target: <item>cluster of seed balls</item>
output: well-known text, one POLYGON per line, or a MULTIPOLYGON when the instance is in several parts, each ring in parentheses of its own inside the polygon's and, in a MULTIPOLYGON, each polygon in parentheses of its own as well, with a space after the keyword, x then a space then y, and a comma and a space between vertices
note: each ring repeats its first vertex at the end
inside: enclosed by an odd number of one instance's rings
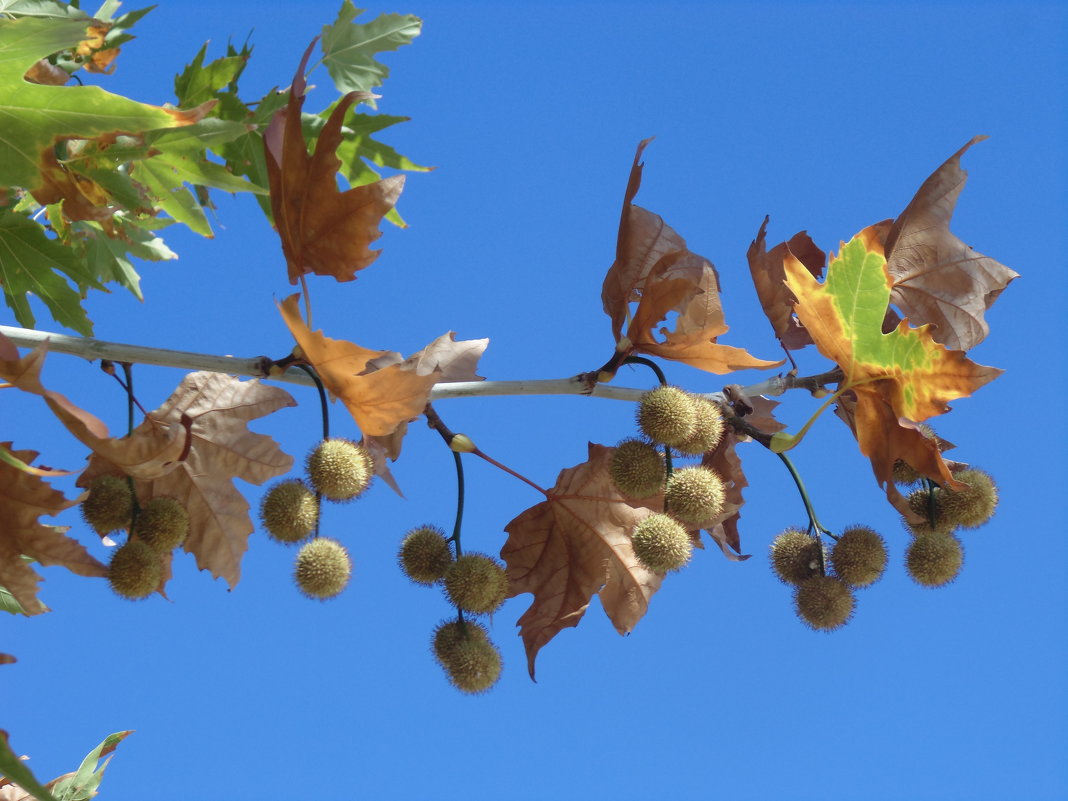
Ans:
MULTIPOLYGON (((402 540, 397 560, 405 575, 414 583, 425 586, 441 585, 449 602, 466 615, 489 615, 501 607, 508 593, 508 581, 503 565, 489 556, 481 553, 467 553, 454 558, 453 550, 441 529, 430 524, 410 530, 402 540)), ((465 693, 485 692, 496 683, 501 673, 502 663, 500 652, 490 639, 484 625, 460 614, 457 619, 443 621, 436 627, 432 639, 432 652, 451 683, 465 693)))
POLYGON ((102 537, 118 531, 128 531, 127 541, 113 551, 108 568, 108 581, 115 593, 124 598, 134 600, 146 598, 158 589, 162 583, 163 559, 186 540, 189 526, 187 509, 178 501, 167 497, 155 498, 139 506, 127 477, 103 474, 92 481, 87 497, 81 503, 82 516, 88 525, 102 537))
MULTIPOLYGON (((821 555, 818 539, 797 528, 786 529, 772 542, 770 556, 773 570, 782 581, 795 587, 794 604, 798 618, 816 630, 835 630, 850 621, 855 605, 853 590, 869 586, 882 576, 887 562, 887 549, 881 536, 865 526, 853 526, 843 531, 830 550, 821 555)), ((987 522, 993 515, 998 499, 997 489, 989 474, 974 468, 958 471, 953 477, 968 486, 959 492, 940 488, 914 490, 908 499, 911 510, 925 519, 917 525, 904 520, 905 526, 915 536, 905 553, 905 570, 915 582, 925 587, 942 587, 955 579, 963 563, 963 549, 959 539, 951 533, 960 528, 974 528, 987 522)), ((895 471, 895 477, 909 481, 908 474, 903 469, 895 471)))
POLYGON ((713 469, 699 465, 674 469, 666 479, 665 460, 657 445, 666 446, 681 456, 699 456, 715 449, 723 437, 725 426, 720 407, 715 403, 672 386, 662 386, 644 395, 637 410, 637 424, 644 437, 622 440, 613 452, 609 472, 615 485, 625 497, 641 500, 664 492, 665 513, 652 513, 637 524, 631 534, 633 549, 640 563, 653 572, 664 573, 681 569, 692 557, 693 541, 688 529, 698 529, 712 522, 723 511, 725 496, 724 481, 713 469))
POLYGON ((344 438, 331 438, 321 441, 308 455, 305 465, 306 477, 284 480, 272 486, 263 497, 260 509, 261 524, 269 537, 282 544, 290 545, 304 543, 296 555, 293 578, 296 586, 308 598, 322 600, 334 598, 344 590, 352 576, 352 561, 347 550, 338 540, 317 535, 320 512, 320 498, 335 502, 349 502, 362 495, 374 476, 374 464, 371 455, 363 445, 344 438))

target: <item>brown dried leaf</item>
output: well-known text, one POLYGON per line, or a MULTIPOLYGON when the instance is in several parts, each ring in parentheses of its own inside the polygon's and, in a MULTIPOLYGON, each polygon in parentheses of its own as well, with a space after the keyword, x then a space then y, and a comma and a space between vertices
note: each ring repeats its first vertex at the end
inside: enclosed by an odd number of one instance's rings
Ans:
POLYGON ((290 282, 296 284, 300 276, 309 273, 334 276, 338 281, 354 281, 356 272, 368 266, 377 258, 379 251, 371 251, 368 246, 382 235, 378 227, 381 220, 394 206, 403 188, 404 176, 399 175, 341 192, 337 185, 337 174, 341 164, 335 152, 342 139, 341 129, 344 116, 353 103, 370 94, 353 92, 343 97, 321 131, 312 154, 308 153, 301 126, 301 114, 306 86, 304 71, 315 43, 314 39, 302 59, 293 80, 287 107, 278 111, 265 132, 265 146, 271 205, 275 223, 287 261, 290 282))
POLYGON ((509 536, 500 553, 507 565, 511 597, 528 591, 534 595, 533 603, 518 620, 528 659, 528 669, 533 678, 536 653, 563 628, 577 626, 595 592, 608 616, 621 635, 630 632, 647 610, 650 598, 660 586, 662 577, 643 568, 634 556, 629 534, 635 524, 653 511, 647 507, 633 507, 616 489, 607 470, 614 449, 590 443, 588 461, 562 471, 546 500, 523 512, 505 527, 509 536))
POLYGON ((968 350, 983 340, 990 330, 984 315, 1008 284, 1019 276, 1016 272, 994 260, 976 252, 949 231, 950 220, 968 174, 960 166, 960 158, 971 146, 987 137, 977 135, 943 164, 923 183, 913 199, 893 224, 886 238, 887 269, 893 281, 890 301, 915 325, 934 324, 933 339, 952 350, 968 350))
MULTIPOLYGON (((41 578, 20 556, 24 555, 34 558, 43 566, 62 565, 78 575, 99 577, 106 575, 106 567, 88 553, 80 543, 64 535, 68 528, 42 525, 38 520, 41 515, 54 515, 75 505, 78 500, 68 500, 59 492, 37 477, 0 462, 0 537, 0 582, 19 602, 28 615, 38 614, 47 610, 37 598, 37 585, 41 578)), ((29 450, 12 451, 17 458, 28 464, 38 455, 29 450)), ((3 443, 6 448, 12 443, 3 443)))
POLYGON ((29 82, 42 85, 61 86, 69 81, 71 75, 67 71, 51 63, 46 59, 40 59, 24 74, 24 79, 29 82))

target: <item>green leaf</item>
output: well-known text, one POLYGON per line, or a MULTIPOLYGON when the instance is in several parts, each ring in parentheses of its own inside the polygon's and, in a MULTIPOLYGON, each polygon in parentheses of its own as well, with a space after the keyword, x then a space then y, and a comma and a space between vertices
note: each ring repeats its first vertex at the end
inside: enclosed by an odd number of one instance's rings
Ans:
POLYGON ((27 83, 22 76, 39 59, 76 44, 85 33, 85 20, 28 18, 0 21, 0 128, 4 133, 0 140, 0 186, 16 186, 34 189, 41 187, 40 156, 58 140, 69 138, 90 138, 107 133, 136 133, 179 125, 188 121, 181 112, 143 104, 105 91, 96 86, 46 86, 27 83))
POLYGON ((369 91, 382 84, 389 74, 389 69, 372 57, 377 53, 395 50, 411 41, 420 33, 422 21, 413 15, 383 14, 366 24, 352 22, 363 11, 355 7, 350 0, 344 1, 335 24, 324 26, 322 34, 323 61, 338 90, 343 93, 354 91, 369 91))
POLYGON ((45 787, 40 784, 25 764, 11 749, 4 734, 0 732, 0 775, 17 784, 24 790, 40 801, 58 801, 45 787))
POLYGON ((80 9, 59 0, 0 0, 0 13, 24 16, 59 18, 65 18, 88 19, 88 15, 80 9))
POLYGON ((214 98, 217 91, 234 81, 243 70, 247 61, 247 56, 236 55, 217 59, 205 67, 203 63, 207 47, 206 42, 194 59, 175 79, 175 93, 181 106, 194 106, 214 98))
POLYGON ((95 796, 112 753, 121 741, 129 735, 132 731, 122 731, 110 735, 86 756, 74 775, 58 781, 53 789, 56 801, 87 801, 95 796), (108 756, 101 765, 99 761, 108 756))
POLYGON ((13 310, 20 325, 31 329, 36 324, 27 299, 28 293, 33 293, 45 303, 54 318, 63 325, 87 336, 92 334, 92 325, 80 304, 81 296, 56 270, 66 273, 82 286, 102 288, 69 248, 46 236, 42 227, 23 215, 8 211, 0 211, 0 282, 3 286, 6 301, 13 310))

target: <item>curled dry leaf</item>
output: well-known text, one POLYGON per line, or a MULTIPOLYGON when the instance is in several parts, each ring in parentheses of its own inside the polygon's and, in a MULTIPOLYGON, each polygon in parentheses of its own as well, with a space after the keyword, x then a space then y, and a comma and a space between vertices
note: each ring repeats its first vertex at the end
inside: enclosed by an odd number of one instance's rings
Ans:
MULTIPOLYGON (((62 493, 52 488, 39 478, 5 463, 0 461, 0 536, 0 584, 12 594, 29 616, 47 611, 37 597, 37 585, 41 578, 21 557, 26 554, 44 566, 61 565, 79 575, 97 577, 106 575, 106 567, 88 553, 81 544, 65 535, 67 528, 42 525, 38 519, 43 515, 55 515, 77 504, 77 500, 67 500, 62 493)), ((38 454, 29 450, 12 450, 13 455, 28 465, 38 454)))
MULTIPOLYGON (((254 381, 243 381, 217 373, 197 372, 186 376, 168 400, 158 409, 148 414, 137 430, 180 423, 189 428, 188 452, 172 471, 155 479, 135 481, 135 490, 141 503, 160 497, 176 498, 186 509, 189 516, 189 534, 182 548, 195 555, 199 568, 226 579, 232 588, 240 578, 240 561, 247 548, 247 539, 254 529, 247 502, 232 482, 236 477, 257 485, 289 471, 294 459, 280 450, 273 438, 248 431, 247 423, 295 403, 286 391, 254 381)), ((86 487, 97 475, 114 472, 114 466, 95 455, 78 483, 86 487)))
POLYGON ((356 272, 368 266, 377 258, 379 251, 371 251, 368 246, 381 235, 379 228, 380 221, 394 206, 403 188, 404 176, 398 175, 341 192, 337 185, 337 174, 341 164, 335 152, 342 139, 341 129, 344 116, 353 103, 370 94, 351 92, 342 98, 321 131, 312 154, 308 153, 301 126, 301 115, 306 87, 304 72, 316 40, 312 41, 302 59, 293 80, 287 107, 277 112, 264 135, 271 204, 275 223, 287 262, 290 282, 295 284, 303 274, 331 275, 339 281, 354 281, 356 272))
POLYGON ((546 499, 513 519, 505 528, 509 535, 500 555, 506 563, 511 597, 526 592, 534 593, 533 603, 518 620, 527 655, 529 674, 533 677, 537 652, 564 628, 578 625, 594 593, 618 632, 629 633, 646 612, 650 598, 660 586, 662 577, 641 566, 633 553, 629 533, 652 509, 632 506, 616 489, 607 470, 614 449, 590 443, 588 461, 562 471, 546 499))
POLYGON ((893 281, 890 301, 915 324, 934 324, 933 339, 952 350, 968 350, 983 340, 990 330, 984 314, 1018 273, 969 247, 949 231, 950 220, 968 174, 960 167, 960 158, 972 145, 987 137, 977 135, 944 163, 923 183, 913 199, 894 222, 885 239, 887 269, 893 281))

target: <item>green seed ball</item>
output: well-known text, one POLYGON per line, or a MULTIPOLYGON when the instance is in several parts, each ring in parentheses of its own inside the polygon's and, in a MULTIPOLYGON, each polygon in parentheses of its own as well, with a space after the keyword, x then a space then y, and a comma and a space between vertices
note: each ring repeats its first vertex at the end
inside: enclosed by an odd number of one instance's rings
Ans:
POLYGON ((794 596, 795 612, 800 620, 815 630, 824 631, 832 631, 845 625, 851 617, 854 609, 854 598, 848 586, 836 577, 821 575, 816 575, 807 579, 798 586, 794 596))
POLYGON ((294 579, 299 590, 306 596, 312 599, 325 600, 335 597, 346 587, 351 577, 352 561, 346 549, 337 540, 319 537, 305 544, 298 553, 295 564, 294 579))
POLYGON ((184 542, 188 534, 189 522, 188 514, 184 506, 174 498, 160 497, 152 500, 141 507, 131 530, 132 536, 146 543, 161 555, 172 551, 184 542))
POLYGON ((451 602, 460 609, 475 614, 487 614, 495 611, 502 606, 508 591, 509 584, 503 566, 486 554, 468 553, 459 557, 448 566, 444 574, 444 586, 446 594, 451 602))
POLYGON ((139 540, 133 539, 120 546, 113 552, 108 569, 108 581, 114 592, 123 598, 134 600, 146 598, 158 589, 162 578, 162 566, 159 553, 150 546, 139 540))
POLYGON ((475 621, 467 620, 462 622, 453 620, 443 622, 436 628, 432 641, 432 649, 436 659, 445 671, 451 683, 463 692, 474 694, 487 691, 498 681, 502 668, 501 654, 489 638, 486 628, 475 621))
POLYGON ((609 469, 611 477, 615 485, 623 495, 633 498, 644 498, 654 495, 663 488, 665 479, 665 463, 663 455, 653 445, 638 439, 627 439, 619 443, 613 452, 609 469))
POLYGON ((830 560, 837 577, 851 587, 866 587, 878 580, 884 572, 888 559, 885 543, 882 537, 872 529, 862 526, 853 526, 845 529, 831 550, 830 560))
POLYGON ((443 578, 447 569, 453 561, 452 550, 441 529, 433 526, 424 526, 411 530, 402 541, 398 556, 398 560, 402 570, 409 579, 418 584, 431 585, 443 578))
POLYGON ((631 536, 632 544, 635 555, 642 565, 653 572, 662 573, 679 570, 688 563, 692 555, 693 543, 689 533, 678 521, 665 514, 655 513, 646 517, 635 526, 631 536))
POLYGON ((308 538, 314 530, 319 518, 319 508, 314 494, 301 479, 292 479, 277 483, 264 495, 260 508, 260 521, 270 537, 278 542, 289 544, 300 542, 308 538))
POLYGON ((959 491, 945 490, 942 496, 942 508, 947 521, 964 528, 976 528, 986 523, 993 515, 999 500, 997 487, 990 475, 984 471, 976 468, 969 468, 954 474, 954 478, 968 485, 967 489, 959 491))
POLYGON ((637 415, 637 423, 642 432, 653 441, 672 447, 676 447, 690 439, 693 435, 696 424, 696 416, 692 396, 677 387, 669 386, 661 386, 645 394, 639 405, 637 415))
POLYGON ((683 442, 675 447, 683 454, 696 455, 703 454, 716 448, 723 436, 725 429, 725 424, 719 405, 705 398, 693 397, 693 401, 695 416, 695 425, 693 434, 683 442))
POLYGON ((787 528, 776 537, 771 544, 769 553, 771 565, 777 577, 784 583, 797 585, 810 578, 820 574, 820 545, 816 538, 797 528, 787 528))
POLYGON ((725 488, 722 480, 716 472, 704 466, 693 466, 674 471, 668 480, 665 496, 665 504, 671 515, 683 522, 695 524, 702 524, 716 517, 723 509, 725 498, 725 488))
POLYGON ((903 518, 902 522, 906 529, 914 536, 920 536, 931 533, 949 534, 956 529, 957 525, 950 520, 944 510, 944 490, 938 487, 933 487, 930 492, 923 488, 915 490, 907 496, 907 502, 911 511, 925 519, 921 522, 913 523, 903 518))
POLYGON ((931 533, 917 536, 906 550, 906 570, 915 582, 926 587, 940 587, 952 582, 957 576, 962 566, 964 557, 962 544, 956 537, 945 533, 931 533))
POLYGON ((126 529, 130 526, 133 512, 133 496, 127 478, 110 475, 102 475, 93 480, 90 486, 88 495, 81 505, 81 512, 85 521, 98 535, 103 536, 115 531, 126 529))
POLYGON ((307 475, 314 490, 329 500, 341 502, 354 500, 366 490, 373 476, 374 467, 372 457, 362 445, 346 439, 333 438, 322 441, 309 455, 306 462, 307 475))

